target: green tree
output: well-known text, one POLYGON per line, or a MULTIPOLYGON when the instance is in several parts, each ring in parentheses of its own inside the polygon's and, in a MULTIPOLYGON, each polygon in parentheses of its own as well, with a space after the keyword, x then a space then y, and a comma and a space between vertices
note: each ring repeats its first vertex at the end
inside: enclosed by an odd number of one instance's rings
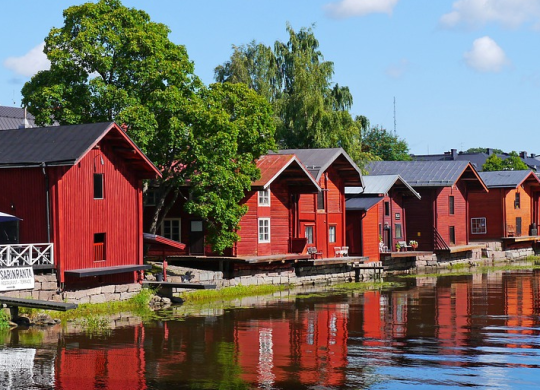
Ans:
POLYGON ((254 42, 244 46, 233 46, 233 54, 229 60, 215 69, 215 77, 218 82, 244 83, 266 98, 272 103, 276 117, 276 140, 281 148, 309 148, 342 147, 352 156, 362 156, 360 145, 361 128, 357 122, 353 120, 349 112, 354 99, 348 88, 331 83, 334 71, 333 62, 325 61, 319 49, 319 43, 311 28, 303 28, 297 32, 288 24, 289 41, 285 42, 276 41, 273 50, 265 45, 254 42))
POLYGON ((367 153, 370 153, 384 161, 410 161, 409 148, 406 141, 393 134, 384 128, 377 126, 366 129, 363 133, 362 140, 362 150, 367 153))
MULTIPOLYGON (((230 196, 224 201, 230 204, 241 199, 239 188, 249 189, 249 179, 257 175, 254 160, 273 146, 274 128, 269 104, 244 88, 205 87, 194 73, 194 64, 189 60, 185 47, 169 41, 169 27, 151 21, 146 12, 123 6, 119 0, 103 0, 70 7, 64 11, 64 25, 60 28, 53 28, 46 39, 44 51, 51 63, 50 70, 38 72, 22 89, 23 103, 42 125, 55 120, 62 124, 69 124, 114 121, 128 126, 128 134, 157 166, 162 169, 163 177, 158 183, 158 202, 150 231, 154 234, 171 204, 165 204, 165 199, 176 201, 181 188, 191 184, 204 185, 205 199, 195 194, 194 200, 205 200, 205 207, 195 207, 192 202, 187 202, 191 211, 210 221, 212 235, 218 236, 221 229, 231 229, 245 211, 243 208, 232 208, 227 215, 220 213, 222 197, 230 196), (203 180, 211 175, 215 176, 212 182, 203 180), (235 160, 225 164, 224 158, 235 160)), ((223 238, 209 237, 220 251, 234 242, 235 236, 223 231, 223 238)))
POLYGON ((503 160, 495 154, 493 154, 487 158, 485 162, 482 166, 482 170, 485 171, 498 171, 503 170, 503 160))
MULTIPOLYGON (((470 148, 465 151, 465 153, 486 153, 488 152, 488 148, 484 148, 479 147, 475 148, 470 148)), ((503 154, 504 152, 500 149, 492 149, 493 153, 496 154, 503 154)))

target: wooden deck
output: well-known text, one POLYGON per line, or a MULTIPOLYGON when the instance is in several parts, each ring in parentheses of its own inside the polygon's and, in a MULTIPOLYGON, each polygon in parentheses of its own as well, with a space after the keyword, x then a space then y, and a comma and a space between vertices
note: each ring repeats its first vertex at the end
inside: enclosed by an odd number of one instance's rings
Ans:
POLYGON ((540 241, 540 236, 518 236, 516 237, 502 237, 501 240, 506 243, 509 244, 521 242, 536 242, 540 241))
POLYGON ((25 307, 46 310, 65 311, 75 309, 79 306, 73 303, 59 302, 53 301, 41 300, 22 298, 16 298, 12 297, 0 296, 0 304, 4 304, 11 309, 10 310, 12 321, 18 317, 18 307, 25 307))
POLYGON ((191 283, 185 282, 177 282, 155 281, 143 281, 142 285, 151 287, 170 288, 198 289, 216 289, 216 285, 214 284, 191 283))
POLYGON ((428 255, 433 255, 433 252, 429 251, 400 251, 398 252, 382 252, 379 254, 383 257, 399 258, 412 257, 424 256, 428 255))

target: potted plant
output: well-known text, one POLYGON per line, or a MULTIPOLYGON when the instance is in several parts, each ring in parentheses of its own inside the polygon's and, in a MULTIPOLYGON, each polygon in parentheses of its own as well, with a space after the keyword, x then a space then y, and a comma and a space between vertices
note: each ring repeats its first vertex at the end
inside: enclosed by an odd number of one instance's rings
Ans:
POLYGON ((401 246, 399 242, 397 243, 396 244, 396 251, 399 252, 401 248, 401 246))
POLYGON ((413 251, 414 249, 415 251, 418 246, 418 242, 414 240, 410 240, 409 245, 412 247, 413 251))

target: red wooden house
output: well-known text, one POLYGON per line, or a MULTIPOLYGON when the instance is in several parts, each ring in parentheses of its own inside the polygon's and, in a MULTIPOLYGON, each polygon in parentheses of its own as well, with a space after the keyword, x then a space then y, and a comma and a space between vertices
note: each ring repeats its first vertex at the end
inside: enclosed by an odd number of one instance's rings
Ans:
MULTIPOLYGON (((224 253, 226 257, 246 257, 279 256, 302 253, 306 242, 299 230, 300 219, 298 205, 298 198, 303 194, 313 194, 319 192, 320 188, 307 170, 300 162, 297 157, 291 154, 282 155, 271 154, 263 156, 257 161, 257 165, 261 172, 261 178, 252 183, 251 191, 247 192, 242 204, 248 205, 248 211, 240 221, 240 228, 238 232, 240 239, 235 245, 224 253)), ((215 255, 210 248, 204 244, 205 231, 205 222, 183 211, 183 201, 177 201, 167 215, 161 228, 160 234, 167 238, 185 243, 186 247, 184 254, 194 256, 202 255, 211 256, 215 255)), ((147 224, 154 211, 153 207, 147 206, 145 210, 147 224)))
POLYGON ((518 236, 520 241, 525 241, 525 237, 531 237, 531 241, 536 240, 538 221, 538 202, 540 191, 540 181, 534 172, 529 170, 509 171, 480 172, 480 176, 489 189, 489 193, 470 193, 470 218, 471 238, 480 241, 488 241, 505 239, 509 244, 514 242, 518 236))
POLYGON ((365 188, 346 187, 346 194, 347 226, 346 230, 347 238, 347 243, 350 255, 369 257, 368 262, 380 261, 380 252, 392 251, 398 242, 405 241, 407 236, 406 217, 406 211, 404 207, 404 198, 412 196, 421 199, 420 195, 402 178, 398 175, 385 175, 377 176, 372 175, 363 177, 365 188))
POLYGON ((10 255, 0 261, 18 257, 17 264, 12 263, 7 265, 31 265, 35 268, 51 267, 56 270, 59 283, 69 286, 132 282, 137 278, 138 271, 147 268, 142 264, 143 258, 142 180, 155 178, 161 174, 118 125, 111 123, 97 123, 81 125, 7 130, 0 131, 0 181, 3 185, 0 194, 0 210, 23 219, 19 224, 19 232, 3 242, 3 253, 10 255))
POLYGON ((342 148, 330 148, 328 149, 297 149, 281 150, 279 154, 291 153, 296 155, 312 175, 321 188, 319 193, 301 195, 298 201, 299 225, 300 237, 306 237, 308 246, 315 246, 323 258, 334 257, 343 247, 347 247, 346 238, 346 222, 345 187, 364 187, 360 169, 342 148))
POLYGON ((406 241, 413 240, 417 241, 419 245, 418 249, 424 251, 458 252, 470 250, 467 246, 470 241, 469 218, 470 214, 469 199, 471 192, 488 192, 487 188, 475 169, 469 162, 463 161, 381 161, 370 163, 367 168, 371 175, 399 174, 405 180, 420 194, 421 198, 409 197, 403 199, 403 208, 407 211, 406 216, 407 234, 406 241))

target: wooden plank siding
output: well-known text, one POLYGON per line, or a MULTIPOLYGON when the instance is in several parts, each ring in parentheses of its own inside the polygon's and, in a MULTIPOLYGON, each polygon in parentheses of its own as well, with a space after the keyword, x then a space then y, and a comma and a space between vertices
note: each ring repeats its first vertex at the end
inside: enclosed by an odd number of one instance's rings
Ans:
MULTIPOLYGON (((524 185, 524 188, 519 187, 516 189, 509 189, 505 195, 504 201, 505 213, 505 228, 506 226, 505 236, 508 236, 508 227, 513 226, 516 230, 516 219, 521 217, 521 236, 525 236, 529 234, 529 228, 532 221, 532 196, 530 187, 524 185), (517 209, 514 205, 516 194, 519 194, 520 200, 520 205, 517 209)), ((515 231, 514 235, 518 235, 518 231, 515 231)))
POLYGON ((431 188, 415 188, 421 196, 421 200, 415 197, 407 197, 403 199, 403 207, 408 211, 405 217, 408 234, 408 239, 418 241, 418 250, 433 250, 434 240, 433 229, 434 223, 433 208, 433 200, 436 196, 435 189, 431 188))
POLYGON ((440 187, 437 192, 435 211, 435 226, 439 233, 448 245, 464 245, 468 244, 468 229, 467 212, 466 187, 459 181, 458 184, 451 187, 440 187), (454 213, 451 215, 449 208, 449 197, 454 196, 454 213), (455 227, 455 242, 451 242, 450 237, 450 227, 455 227))
POLYGON ((361 254, 363 256, 369 257, 368 262, 375 262, 380 261, 379 244, 379 231, 378 226, 381 219, 380 207, 372 207, 361 220, 362 228, 362 246, 363 250, 361 254))
POLYGON ((469 194, 470 210, 470 220, 473 218, 486 218, 486 234, 475 234, 471 232, 471 240, 475 240, 498 239, 504 236, 505 232, 505 227, 503 213, 503 202, 505 189, 496 188, 494 189, 490 189, 489 193, 481 193, 473 192, 469 194))

